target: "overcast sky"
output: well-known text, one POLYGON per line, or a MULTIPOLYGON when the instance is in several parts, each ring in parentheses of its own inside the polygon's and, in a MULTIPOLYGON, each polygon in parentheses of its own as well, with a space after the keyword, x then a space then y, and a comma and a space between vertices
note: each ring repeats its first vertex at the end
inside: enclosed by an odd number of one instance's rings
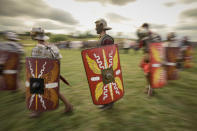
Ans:
POLYGON ((19 32, 26 31, 30 31, 32 27, 40 26, 48 31, 56 33, 77 33, 89 31, 95 35, 95 21, 100 18, 103 18, 107 20, 108 24, 113 29, 108 33, 114 36, 119 32, 123 32, 123 36, 129 38, 136 38, 136 30, 141 24, 145 22, 150 23, 151 29, 161 35, 164 40, 168 32, 176 32, 177 36, 181 37, 185 35, 189 36, 191 40, 197 40, 197 0, 0 0, 0 31, 7 30, 13 30, 19 32))

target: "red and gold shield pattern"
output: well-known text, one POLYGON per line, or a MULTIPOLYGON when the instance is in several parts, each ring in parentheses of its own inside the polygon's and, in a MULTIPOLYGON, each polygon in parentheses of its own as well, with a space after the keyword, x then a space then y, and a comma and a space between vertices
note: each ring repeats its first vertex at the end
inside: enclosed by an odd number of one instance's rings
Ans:
POLYGON ((116 101, 121 98, 124 94, 124 90, 123 83, 121 65, 120 67, 119 53, 117 45, 111 45, 107 46, 103 46, 99 48, 95 48, 83 50, 82 53, 82 57, 87 77, 92 97, 93 103, 97 105, 101 105, 110 103, 116 101))
POLYGON ((151 87, 154 88, 159 88, 163 87, 166 83, 166 72, 163 66, 162 65, 164 58, 164 49, 162 45, 162 43, 151 43, 149 48, 150 50, 150 62, 151 66, 150 73, 150 79, 151 87))
POLYGON ((59 60, 55 59, 39 58, 30 57, 26 58, 26 100, 27 108, 30 110, 37 111, 41 111, 54 110, 58 107, 59 103, 59 86, 60 68, 60 64, 59 60), (32 80, 33 82, 37 81, 39 86, 40 83, 40 85, 38 91, 34 90, 33 91, 32 80))
POLYGON ((1 84, 0 90, 16 90, 18 88, 17 79, 18 79, 19 59, 20 55, 19 54, 15 52, 1 51, 0 52, 0 60, 2 71, 1 70, 2 74, 2 80, 3 80, 1 84))
POLYGON ((166 54, 166 61, 167 61, 165 65, 166 65, 167 79, 168 80, 177 80, 179 78, 178 74, 178 70, 176 65, 177 63, 178 58, 180 53, 180 51, 179 47, 167 47, 165 48, 166 52, 165 50, 166 54))
POLYGON ((184 52, 184 67, 186 68, 190 68, 194 66, 192 65, 194 65, 192 61, 193 51, 192 46, 188 46, 184 52))

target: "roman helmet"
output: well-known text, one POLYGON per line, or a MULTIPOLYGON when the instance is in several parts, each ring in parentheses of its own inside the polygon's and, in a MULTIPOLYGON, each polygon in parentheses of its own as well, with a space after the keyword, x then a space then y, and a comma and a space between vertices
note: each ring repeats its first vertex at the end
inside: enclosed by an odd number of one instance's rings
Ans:
POLYGON ((107 26, 107 24, 106 20, 102 19, 97 19, 99 20, 95 21, 97 34, 99 34, 104 30, 111 30, 112 28, 107 26))
POLYGON ((44 41, 49 39, 49 37, 45 35, 45 33, 44 29, 40 27, 36 28, 35 27, 31 29, 33 30, 30 32, 30 34, 33 40, 43 40, 44 41))

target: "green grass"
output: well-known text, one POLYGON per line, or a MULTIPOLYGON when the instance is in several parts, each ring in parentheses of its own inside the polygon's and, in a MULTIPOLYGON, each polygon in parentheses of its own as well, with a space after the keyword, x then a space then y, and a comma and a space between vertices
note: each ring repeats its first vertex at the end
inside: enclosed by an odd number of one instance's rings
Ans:
MULTIPOLYGON (((0 92, 0 131, 7 131, 11 130, 18 131, 32 131, 36 130, 49 131, 71 131, 69 130, 78 131, 122 131, 126 130, 131 131, 195 131, 197 127, 197 65, 193 68, 182 71, 180 73, 181 78, 176 81, 170 81, 164 88, 156 90, 157 94, 153 97, 149 98, 144 92, 146 82, 142 72, 138 65, 142 56, 141 52, 136 53, 130 50, 129 54, 123 54, 123 51, 120 51, 121 67, 122 65, 125 94, 123 98, 117 102, 112 110, 104 111, 99 110, 92 102, 88 85, 84 69, 82 62, 81 55, 79 50, 60 50, 63 57, 61 61, 61 74, 66 77, 69 82, 71 83, 72 87, 69 87, 62 83, 61 84, 61 92, 74 106, 74 110, 73 114, 67 115, 63 114, 64 105, 60 100, 60 105, 58 109, 54 111, 44 113, 42 116, 36 119, 31 119, 27 116, 30 112, 26 109, 25 100, 25 94, 24 87, 16 92, 0 92)), ((29 56, 31 48, 30 47, 26 47, 27 56, 29 56)), ((196 62, 197 54, 195 54, 195 64, 196 62)))

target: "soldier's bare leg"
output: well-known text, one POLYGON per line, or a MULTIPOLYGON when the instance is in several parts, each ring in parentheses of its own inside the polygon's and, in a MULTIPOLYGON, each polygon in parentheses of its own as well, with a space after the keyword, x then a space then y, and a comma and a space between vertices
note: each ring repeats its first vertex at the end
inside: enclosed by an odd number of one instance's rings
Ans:
MULTIPOLYGON (((150 96, 154 95, 153 94, 153 88, 151 88, 150 74, 150 71, 146 70, 148 71, 145 71, 145 75, 147 83, 146 87, 145 92, 146 93, 150 96)), ((150 57, 148 52, 145 52, 144 61, 144 62, 148 64, 150 61, 150 57)))
POLYGON ((25 87, 24 81, 23 83, 20 77, 21 76, 18 76, 17 81, 17 88, 21 89, 19 88, 24 87, 25 87))
POLYGON ((65 107, 65 113, 70 112, 72 112, 73 108, 73 107, 65 97, 60 93, 59 94, 59 99, 64 103, 65 107))
POLYGON ((31 118, 35 118, 40 116, 41 114, 41 112, 36 111, 32 111, 29 116, 31 118))
POLYGON ((145 75, 147 82, 147 84, 145 92, 146 94, 147 92, 148 96, 152 96, 153 94, 153 88, 151 88, 150 79, 150 74, 149 73, 145 74, 145 75))
POLYGON ((151 87, 150 80, 150 76, 149 72, 146 76, 147 81, 147 85, 146 89, 148 96, 152 96, 153 94, 153 88, 151 87))
POLYGON ((147 82, 145 89, 146 87, 145 92, 147 94, 148 94, 149 88, 149 83, 150 85, 149 80, 149 75, 147 74, 145 74, 146 80, 146 84, 147 82))

